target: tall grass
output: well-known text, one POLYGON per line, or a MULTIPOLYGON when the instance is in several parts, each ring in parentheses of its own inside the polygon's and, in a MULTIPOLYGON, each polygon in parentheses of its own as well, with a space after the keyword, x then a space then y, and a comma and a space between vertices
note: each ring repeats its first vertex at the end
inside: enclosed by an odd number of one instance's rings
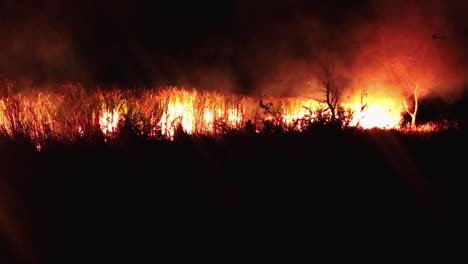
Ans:
MULTIPOLYGON (((172 139, 177 131, 190 134, 216 135, 235 130, 243 131, 246 127, 252 131, 301 131, 315 125, 322 125, 330 122, 330 114, 326 106, 314 100, 301 98, 271 97, 267 96, 259 98, 235 94, 220 93, 215 91, 205 91, 169 86, 146 89, 118 90, 90 89, 79 84, 70 83, 55 87, 19 89, 11 82, 1 79, 0 84, 0 133, 10 137, 28 137, 37 144, 41 145, 48 140, 55 139, 71 142, 92 137, 111 139, 123 130, 144 138, 163 139, 172 139)), ((353 113, 350 109, 342 108, 339 112, 339 127, 348 126, 353 113)))

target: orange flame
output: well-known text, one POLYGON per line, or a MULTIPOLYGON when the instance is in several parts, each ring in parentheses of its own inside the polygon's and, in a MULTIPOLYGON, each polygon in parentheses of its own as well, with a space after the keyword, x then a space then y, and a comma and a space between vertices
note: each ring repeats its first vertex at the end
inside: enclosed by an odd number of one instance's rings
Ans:
MULTIPOLYGON (((110 111, 104 111, 99 118, 99 122, 100 126, 101 129, 104 134, 109 134, 114 133, 117 129, 120 117, 119 113, 114 109, 110 111)), ((79 131, 81 130, 79 126, 79 131)))
POLYGON ((396 105, 394 101, 389 99, 377 99, 375 100, 371 100, 367 103, 363 105, 360 103, 354 103, 351 107, 354 111, 353 120, 352 118, 351 125, 356 126, 366 129, 374 128, 389 129, 399 129, 402 117, 401 114, 402 110, 401 106, 396 105))
MULTIPOLYGON (((232 94, 222 94, 217 92, 180 89, 170 87, 160 90, 149 90, 139 94, 130 92, 126 93, 114 92, 83 92, 76 88, 70 93, 58 93, 32 92, 12 95, 8 97, 0 98, 0 127, 4 133, 11 134, 19 132, 28 134, 39 140, 50 135, 81 136, 94 127, 98 127, 106 137, 112 136, 119 128, 120 121, 138 117, 138 124, 143 128, 148 127, 150 136, 162 135, 172 139, 178 127, 189 134, 216 134, 220 124, 224 127, 235 129, 243 127, 248 120, 256 120, 258 116, 297 131, 301 131, 304 124, 299 122, 305 118, 312 120, 316 117, 317 111, 328 111, 326 104, 311 99, 290 97, 286 98, 272 97, 264 98, 265 102, 270 102, 268 111, 259 106, 257 98, 232 94)), ((368 97, 365 102, 358 100, 342 103, 342 108, 351 109, 350 125, 364 129, 375 128, 408 130, 400 126, 402 119, 402 109, 401 101, 386 97, 368 97)), ((430 124, 424 124, 412 130, 420 132, 434 131, 437 126, 430 124)))

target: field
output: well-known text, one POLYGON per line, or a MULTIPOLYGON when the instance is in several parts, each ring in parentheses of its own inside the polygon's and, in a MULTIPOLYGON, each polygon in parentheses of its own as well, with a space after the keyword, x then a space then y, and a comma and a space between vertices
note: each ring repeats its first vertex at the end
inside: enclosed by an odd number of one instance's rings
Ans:
MULTIPOLYGON (((95 261, 158 259, 154 254, 172 249, 190 248, 208 238, 208 245, 235 241, 256 233, 260 242, 280 245, 299 242, 296 238, 313 239, 320 237, 361 237, 371 234, 384 240, 404 234, 405 239, 446 239, 463 234, 466 217, 467 187, 465 155, 468 137, 465 126, 433 125, 431 129, 375 128, 366 129, 346 123, 331 122, 326 114, 302 115, 298 120, 286 119, 281 113, 262 103, 252 124, 229 116, 229 109, 245 109, 234 103, 230 106, 223 101, 212 104, 225 107, 218 118, 187 119, 176 117, 165 127, 169 100, 164 111, 154 107, 136 108, 145 104, 129 104, 124 95, 113 92, 113 101, 96 95, 95 100, 75 101, 61 105, 63 109, 48 107, 65 98, 51 99, 48 94, 35 94, 35 101, 20 94, 4 98, 2 134, 0 138, 0 197, 1 257, 8 263, 82 263, 92 257, 95 261), (113 116, 102 121, 103 109, 111 113, 117 108, 127 119, 113 123, 113 116), (141 114, 146 109, 157 109, 146 116, 141 114), (83 123, 64 122, 72 119, 83 123)), ((205 103, 218 97, 206 95, 205 103)), ((256 246, 254 241, 243 241, 247 245, 256 246)), ((193 94, 181 91, 188 98, 193 94)), ((344 115, 342 120, 353 120, 344 115)))

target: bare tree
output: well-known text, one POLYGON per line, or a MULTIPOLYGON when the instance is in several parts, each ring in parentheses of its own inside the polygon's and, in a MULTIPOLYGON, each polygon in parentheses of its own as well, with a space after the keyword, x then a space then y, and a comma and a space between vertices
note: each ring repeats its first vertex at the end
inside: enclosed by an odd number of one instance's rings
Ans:
POLYGON ((413 93, 412 97, 413 101, 413 106, 414 107, 410 108, 407 103, 407 100, 404 96, 403 99, 403 104, 407 113, 410 115, 411 119, 411 127, 414 128, 416 127, 416 119, 418 111, 419 105, 419 98, 421 91, 421 90, 418 84, 415 84, 414 88, 413 86, 413 93))
POLYGON ((339 107, 343 97, 343 93, 345 82, 344 70, 342 64, 340 60, 336 55, 329 53, 325 53, 319 57, 314 71, 315 77, 318 82, 319 86, 318 91, 322 94, 324 98, 315 99, 321 103, 325 103, 330 111, 331 117, 331 121, 335 121, 337 117, 337 111, 339 107))
POLYGON ((411 54, 406 56, 395 56, 389 60, 389 75, 391 78, 392 82, 401 87, 403 105, 406 112, 411 118, 411 128, 416 128, 417 118, 420 102, 420 97, 423 92, 426 92, 438 82, 440 78, 440 73, 439 69, 440 65, 438 54, 435 54, 434 48, 430 46, 431 43, 422 45, 411 54))
POLYGON ((421 98, 441 87, 446 79, 451 75, 453 57, 445 41, 435 41, 431 37, 431 28, 419 20, 418 16, 408 18, 404 28, 400 25, 387 26, 379 32, 380 62, 384 67, 389 83, 395 90, 400 91, 402 98, 402 106, 404 110, 411 118, 411 127, 415 128, 417 124, 417 117, 421 104, 420 102, 421 98))

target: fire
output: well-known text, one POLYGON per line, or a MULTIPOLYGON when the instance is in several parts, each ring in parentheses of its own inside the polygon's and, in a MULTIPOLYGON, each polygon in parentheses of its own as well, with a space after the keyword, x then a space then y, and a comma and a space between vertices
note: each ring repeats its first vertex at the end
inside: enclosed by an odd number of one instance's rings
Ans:
POLYGON ((189 100, 184 102, 173 101, 169 103, 167 109, 163 114, 160 122, 162 133, 170 136, 171 138, 174 134, 174 130, 177 125, 181 125, 185 132, 190 134, 193 133, 194 127, 194 123, 193 102, 189 100))
POLYGON ((282 113, 282 121, 287 124, 291 124, 298 120, 302 119, 308 115, 312 115, 313 118, 313 114, 311 111, 321 107, 325 107, 324 104, 317 102, 316 100, 308 99, 289 98, 289 100, 283 100, 280 112, 282 113))
POLYGON ((214 133, 216 126, 220 122, 231 128, 237 128, 242 126, 244 115, 244 106, 241 102, 242 98, 234 95, 224 95, 214 92, 201 91, 170 88, 162 91, 154 98, 162 103, 160 109, 160 117, 157 126, 160 127, 161 133, 171 138, 174 136, 175 131, 179 126, 185 132, 190 134, 195 133, 207 134, 214 133))
MULTIPOLYGON (((189 134, 215 134, 226 129, 240 129, 249 121, 254 124, 258 132, 261 128, 261 120, 289 129, 301 131, 306 124, 304 120, 310 122, 329 111, 326 104, 313 99, 290 97, 285 98, 273 97, 262 98, 263 105, 259 103, 259 98, 233 94, 222 94, 218 92, 181 89, 173 87, 135 92, 104 91, 90 92, 78 87, 74 87, 62 93, 38 91, 16 94, 0 98, 0 130, 10 135, 17 133, 27 134, 38 140, 57 135, 67 138, 81 137, 96 127, 107 137, 112 137, 119 129, 122 121, 129 120, 140 129, 141 133, 146 133, 150 136, 173 138, 178 128, 189 134)), ((364 129, 374 128, 407 130, 400 126, 402 119, 402 109, 401 101, 390 97, 369 97, 365 101, 357 100, 344 103, 340 106, 351 111, 349 125, 364 129)), ((419 132, 435 131, 436 126, 432 124, 424 124, 412 130, 419 132)))
POLYGON ((389 129, 399 129, 402 117, 401 114, 402 110, 401 106, 395 104, 395 101, 388 99, 381 99, 379 100, 370 100, 363 105, 362 103, 354 103, 351 107, 354 113, 351 125, 360 127, 366 129, 374 128, 389 129))
MULTIPOLYGON (((117 129, 120 117, 119 113, 114 109, 110 111, 104 111, 99 118, 99 122, 100 126, 101 129, 104 134, 109 134, 114 133, 117 129)), ((81 131, 81 129, 79 126, 79 131, 81 131)))

